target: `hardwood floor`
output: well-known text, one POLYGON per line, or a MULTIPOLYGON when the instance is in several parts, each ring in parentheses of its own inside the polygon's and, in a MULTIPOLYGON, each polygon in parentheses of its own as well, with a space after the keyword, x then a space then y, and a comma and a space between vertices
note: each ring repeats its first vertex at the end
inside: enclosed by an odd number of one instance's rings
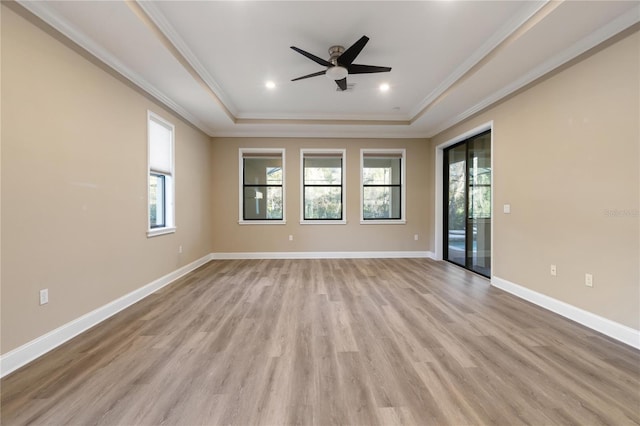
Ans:
POLYGON ((545 424, 614 425, 640 424, 640 352, 489 286, 487 280, 446 263, 422 259, 359 259, 355 260, 247 260, 213 261, 2 380, 1 384, 2 424, 153 425, 287 425, 381 425, 414 424, 418 425, 545 424))

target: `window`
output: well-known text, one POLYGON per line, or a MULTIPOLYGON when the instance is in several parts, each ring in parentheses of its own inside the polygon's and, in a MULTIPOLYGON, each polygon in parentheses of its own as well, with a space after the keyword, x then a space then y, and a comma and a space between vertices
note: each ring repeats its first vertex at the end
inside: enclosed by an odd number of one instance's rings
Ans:
POLYGON ((405 162, 405 150, 361 150, 361 223, 405 223, 405 190, 404 186, 405 176, 404 166, 405 162))
POLYGON ((169 233, 175 231, 174 205, 174 126, 154 113, 148 111, 147 129, 148 133, 148 227, 147 233, 148 237, 169 233))
POLYGON ((284 211, 285 202, 284 181, 284 149, 258 149, 254 150, 240 149, 240 212, 239 223, 284 223, 285 216, 284 211))
POLYGON ((345 156, 345 150, 301 150, 301 168, 302 192, 301 196, 302 204, 301 223, 346 223, 344 212, 344 184, 343 163, 345 156))

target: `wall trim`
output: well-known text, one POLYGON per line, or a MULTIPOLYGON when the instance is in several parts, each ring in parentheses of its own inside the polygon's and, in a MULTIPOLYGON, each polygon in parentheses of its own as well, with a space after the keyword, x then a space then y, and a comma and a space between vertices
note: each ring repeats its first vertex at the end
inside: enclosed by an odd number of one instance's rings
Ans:
POLYGON ((67 20, 43 2, 34 2, 26 0, 17 0, 20 5, 80 47, 137 86, 168 108, 173 111, 207 135, 211 135, 214 133, 212 129, 176 102, 170 97, 121 61, 107 50, 70 24, 67 20))
POLYGON ((466 110, 440 123, 430 133, 429 138, 442 132, 472 116, 490 107, 499 101, 554 71, 567 63, 628 29, 640 21, 640 6, 637 6, 616 18, 607 24, 558 53, 503 87, 490 94, 466 110))
POLYGON ((217 260, 250 259, 345 259, 368 258, 429 258, 433 259, 434 255, 432 251, 372 251, 364 252, 348 251, 346 252, 244 252, 222 253, 212 253, 212 259, 217 260))
POLYGON ((212 254, 208 254, 203 257, 182 267, 131 292, 111 302, 65 324, 19 347, 0 356, 0 377, 3 377, 36 359, 112 316, 203 265, 213 259, 212 254))
POLYGON ((492 285, 527 301, 551 311, 612 338, 640 350, 640 331, 613 321, 551 297, 498 277, 492 275, 491 282, 492 285))
POLYGON ((517 15, 508 20, 462 63, 415 107, 410 110, 411 121, 413 121, 421 115, 437 98, 441 96, 454 85, 462 80, 464 76, 488 58, 494 52, 500 48, 503 43, 511 37, 518 33, 533 18, 542 11, 547 2, 531 2, 524 6, 524 10, 519 11, 517 15))
MULTIPOLYGON (((345 259, 368 258, 436 258, 432 251, 382 251, 362 252, 350 251, 348 252, 257 252, 211 253, 111 302, 57 328, 7 353, 0 356, 0 377, 3 377, 22 367, 80 334, 196 269, 212 260, 257 259, 345 259)), ((585 326, 632 347, 640 350, 640 331, 579 308, 496 276, 492 276, 491 285, 585 326)))

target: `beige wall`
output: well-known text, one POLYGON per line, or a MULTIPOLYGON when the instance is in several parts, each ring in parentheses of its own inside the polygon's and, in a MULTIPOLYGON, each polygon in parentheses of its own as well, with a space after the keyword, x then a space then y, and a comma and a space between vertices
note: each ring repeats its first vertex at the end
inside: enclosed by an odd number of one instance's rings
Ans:
POLYGON ((421 251, 432 250, 432 238, 424 232, 432 220, 431 199, 429 195, 433 174, 428 164, 433 163, 427 139, 325 139, 215 138, 211 158, 213 191, 216 195, 213 201, 213 250, 217 253, 359 251, 421 251), (238 225, 239 211, 239 148, 285 148, 286 225, 238 225), (384 225, 360 224, 360 179, 359 175, 360 151, 364 148, 406 148, 406 159, 407 223, 403 225, 384 225), (302 148, 346 149, 346 225, 317 225, 300 224, 300 152, 302 148), (414 234, 419 234, 419 241, 414 241, 414 234), (288 240, 288 235, 293 235, 293 241, 288 240))
POLYGON ((640 329, 640 215, 639 178, 640 112, 640 35, 636 33, 471 120, 439 135, 432 140, 433 147, 490 120, 494 120, 494 275, 636 329, 640 329), (594 288, 585 287, 585 273, 593 274, 594 288), (557 264, 557 277, 550 276, 550 264, 557 264), (505 203, 511 204, 511 214, 501 213, 505 203))
POLYGON ((211 252, 211 186, 209 178, 210 139, 17 15, 2 4, 2 164, 2 261, 1 352, 5 353, 211 252), (146 117, 148 108, 176 125, 176 233, 147 239, 147 176, 146 117), (39 307, 38 294, 40 288, 49 288, 50 303, 39 307), (183 254, 178 254, 178 245, 183 245, 183 254))

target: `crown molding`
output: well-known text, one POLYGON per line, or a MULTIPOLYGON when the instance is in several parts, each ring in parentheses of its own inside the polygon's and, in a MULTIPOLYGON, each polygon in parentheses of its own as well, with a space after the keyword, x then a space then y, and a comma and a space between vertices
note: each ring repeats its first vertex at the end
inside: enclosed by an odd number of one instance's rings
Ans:
POLYGON ((386 127, 376 128, 358 126, 354 128, 349 128, 323 125, 311 128, 306 128, 299 130, 294 130, 290 127, 283 129, 275 129, 271 127, 254 129, 250 127, 237 125, 232 129, 220 129, 211 136, 217 138, 290 138, 321 139, 333 138, 340 139, 358 139, 362 138, 373 139, 426 139, 426 131, 398 131, 396 126, 393 128, 386 127))
POLYGON ((361 122, 375 124, 375 122, 380 122, 409 125, 411 123, 409 118, 403 115, 393 114, 376 114, 366 115, 362 114, 320 113, 306 113, 304 114, 292 112, 294 113, 281 113, 277 114, 261 113, 244 113, 236 117, 238 123, 247 122, 258 122, 262 121, 275 122, 291 121, 300 122, 316 121, 327 122, 331 124, 343 122, 361 122))
POLYGON ((222 88, 211 75, 193 51, 189 48, 187 44, 156 5, 156 3, 151 1, 142 1, 136 0, 135 2, 151 21, 155 24, 157 28, 172 45, 182 57, 193 69, 217 98, 218 101, 227 109, 234 119, 238 116, 238 110, 222 88))
POLYGON ((239 116, 235 107, 221 88, 153 2, 137 1, 126 3, 150 30, 155 32, 164 46, 189 73, 209 92, 231 119, 230 127, 213 129, 188 111, 84 33, 76 29, 45 2, 16 0, 18 4, 148 94, 156 100, 208 135, 214 137, 353 137, 429 138, 453 126, 482 111, 618 34, 640 23, 640 4, 515 80, 487 96, 468 109, 442 122, 428 125, 420 123, 428 109, 487 62, 505 46, 532 28, 563 2, 549 1, 536 1, 525 7, 520 15, 508 22, 466 60, 415 108, 411 112, 409 119, 379 116, 374 117, 358 115, 350 116, 330 115, 320 118, 308 116, 262 116, 243 113, 239 116))
POLYGON ((538 1, 527 3, 521 14, 508 21, 484 43, 470 56, 463 62, 444 80, 410 112, 411 120, 414 121, 434 102, 447 91, 466 74, 479 64, 508 38, 518 31, 548 3, 548 1, 538 1))
POLYGON ((441 123, 431 131, 426 137, 430 138, 480 112, 553 71, 572 60, 603 43, 640 22, 640 5, 639 5, 574 44, 528 72, 516 80, 490 95, 463 112, 441 123))
POLYGON ((366 119, 351 119, 347 118, 337 119, 302 119, 298 118, 280 119, 264 119, 248 118, 246 119, 237 119, 236 124, 258 124, 303 125, 366 125, 377 126, 381 125, 390 126, 407 126, 411 124, 409 121, 403 120, 366 119))
POLYGON ((102 47, 85 34, 77 30, 73 27, 62 17, 51 9, 46 2, 41 2, 21 0, 16 0, 18 4, 47 24, 71 41, 130 81, 148 94, 205 133, 212 134, 212 129, 198 119, 168 96, 146 80, 142 76, 125 65, 107 50, 102 47))

